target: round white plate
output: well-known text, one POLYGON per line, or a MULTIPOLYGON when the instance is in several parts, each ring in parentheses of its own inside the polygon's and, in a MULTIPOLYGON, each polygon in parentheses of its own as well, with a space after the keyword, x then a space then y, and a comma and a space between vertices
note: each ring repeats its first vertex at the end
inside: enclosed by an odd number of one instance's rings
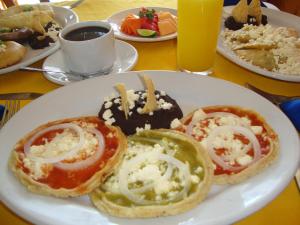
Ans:
MULTIPOLYGON (((224 46, 223 41, 221 36, 219 37, 217 49, 219 53, 233 62, 251 71, 255 72, 264 76, 280 80, 287 81, 296 82, 300 82, 300 75, 288 75, 275 72, 272 72, 254 65, 241 59, 232 51, 228 47, 224 46)), ((300 34, 300 17, 291 14, 276 10, 266 8, 262 8, 263 13, 268 17, 268 23, 273 26, 280 27, 278 26, 292 27, 296 29, 300 34)), ((229 15, 233 7, 229 6, 224 8, 223 12, 223 18, 221 31, 225 30, 224 23, 224 18, 229 15)))
MULTIPOLYGON (((42 49, 34 50, 30 48, 31 47, 27 45, 27 52, 24 58, 18 63, 14 65, 1 69, 0 70, 0 74, 2 74, 14 71, 27 66, 38 61, 39 60, 53 53, 57 50, 58 50, 60 45, 58 41, 47 47, 42 49)), ((78 17, 76 13, 70 9, 66 9, 66 8, 56 6, 52 6, 55 16, 55 20, 63 27, 67 26, 67 25, 75 23, 79 21, 78 17)))
MULTIPOLYGON (((76 75, 59 73, 64 71, 69 73, 67 66, 64 62, 63 54, 61 50, 58 51, 51 55, 44 61, 43 66, 43 70, 56 71, 58 73, 44 72, 44 76, 49 80, 55 83, 62 85, 66 85, 83 79, 83 77, 76 77, 76 75)), ((123 41, 117 40, 116 39, 115 44, 117 58, 110 73, 110 74, 119 73, 131 70, 135 65, 138 59, 138 53, 136 49, 131 45, 123 41)))
MULTIPOLYGON (((142 7, 138 8, 135 8, 122 11, 119 12, 110 16, 107 20, 112 26, 114 30, 115 37, 125 40, 141 42, 152 42, 163 41, 173 39, 177 37, 177 32, 172 34, 150 38, 140 37, 128 35, 122 32, 121 32, 120 28, 122 21, 128 14, 132 13, 138 15, 139 11, 142 7)), ((176 16, 177 16, 177 10, 169 8, 157 7, 146 7, 149 9, 155 9, 157 12, 162 11, 167 11, 176 16)))
POLYGON ((1 145, 0 152, 0 198, 11 210, 35 224, 68 224, 87 225, 91 224, 112 225, 120 224, 125 225, 152 225, 156 224, 165 225, 195 225, 230 224, 247 216, 263 207, 277 196, 288 184, 292 179, 298 165, 300 151, 299 138, 295 129, 287 117, 276 107, 264 98, 245 88, 229 82, 219 79, 177 72, 159 71, 146 71, 141 73, 148 74, 152 78, 157 89, 166 91, 170 96, 176 99, 185 114, 198 107, 210 105, 227 104, 250 108, 260 113, 279 135, 281 152, 277 161, 259 174, 240 184, 228 186, 213 186, 207 198, 195 208, 181 215, 147 219, 125 219, 109 216, 96 210, 87 197, 59 199, 59 198, 43 196, 31 193, 17 180, 7 166, 9 155, 15 143, 24 135, 36 127, 49 121, 65 118, 90 115, 97 115, 105 96, 110 96, 113 91, 115 95, 114 84, 121 82, 129 89, 141 90, 143 86, 136 72, 123 73, 94 78, 71 84, 55 90, 35 100, 20 110, 0 131, 0 141, 1 145))

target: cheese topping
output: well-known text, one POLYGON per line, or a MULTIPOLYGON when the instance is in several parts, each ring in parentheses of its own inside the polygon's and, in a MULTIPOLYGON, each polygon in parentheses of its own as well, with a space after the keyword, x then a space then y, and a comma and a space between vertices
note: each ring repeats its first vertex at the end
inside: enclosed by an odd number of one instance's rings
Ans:
POLYGON ((49 36, 55 43, 58 39, 58 35, 60 30, 62 29, 60 25, 54 22, 52 22, 50 27, 49 27, 47 32, 46 35, 49 36))
MULTIPOLYGON (((251 126, 251 120, 246 116, 240 117, 234 114, 224 112, 207 114, 201 109, 196 111, 193 115, 189 126, 184 129, 191 130, 191 135, 206 148, 210 147, 210 148, 214 149, 217 155, 222 158, 223 161, 232 166, 234 166, 237 164, 244 166, 248 164, 253 160, 253 156, 249 156, 249 150, 253 147, 251 142, 248 138, 241 134, 237 133, 233 130, 228 129, 224 129, 224 131, 217 134, 213 139, 212 144, 211 142, 209 147, 207 142, 210 135, 216 128, 228 126, 239 127, 243 127, 247 129, 255 135, 261 135, 264 137, 265 133, 262 126, 251 126), (193 126, 190 128, 188 127, 193 126)), ((179 126, 174 120, 175 125, 173 124, 176 127, 180 127, 180 123, 179 126)))
POLYGON ((242 29, 235 31, 227 29, 222 33, 225 45, 233 51, 241 49, 250 52, 246 55, 236 54, 241 58, 255 65, 254 60, 258 60, 261 62, 257 65, 274 72, 278 72, 284 74, 300 75, 300 42, 299 33, 295 29, 286 27, 274 27, 270 25, 263 25, 257 26, 245 24, 242 29), (247 56, 252 52, 249 51, 256 52, 254 57, 251 61, 247 56), (262 52, 268 53, 261 57, 262 52))
MULTIPOLYGON (((104 103, 104 107, 105 111, 103 112, 102 117, 106 124, 112 125, 116 120, 111 109, 114 103, 120 111, 124 111, 126 119, 134 114, 134 109, 139 114, 145 114, 145 108, 149 107, 149 104, 152 111, 146 110, 148 115, 152 116, 155 110, 172 110, 175 106, 171 103, 167 101, 162 97, 166 95, 165 91, 155 92, 159 94, 154 95, 156 100, 154 100, 153 96, 150 100, 146 102, 145 101, 148 95, 148 92, 136 92, 132 89, 125 91, 125 88, 121 88, 119 84, 116 86, 122 97, 115 97, 113 93, 111 96, 105 98, 104 103), (140 103, 141 99, 144 99, 140 108, 135 106, 140 103), (152 107, 155 102, 155 109, 152 107), (150 101, 152 103, 148 103, 148 106, 145 105, 150 101), (124 108, 125 106, 125 112, 124 108)), ((142 128, 137 128, 140 129, 142 128)))
MULTIPOLYGON (((131 139, 128 144, 128 149, 119 170, 117 171, 105 181, 102 187, 106 192, 119 195, 123 195, 122 189, 120 186, 120 177, 122 172, 133 162, 130 168, 127 179, 128 187, 129 191, 133 193, 139 198, 145 201, 150 201, 173 200, 190 183, 197 184, 201 182, 203 172, 203 168, 201 166, 197 166, 192 172, 191 167, 187 161, 185 164, 181 163, 183 167, 187 168, 190 174, 187 178, 185 173, 178 167, 165 161, 151 157, 152 154, 165 155, 173 158, 180 149, 178 145, 164 138, 156 144, 144 144, 131 139), (144 154, 149 155, 149 157, 147 157, 138 163, 134 161, 136 160, 144 154)), ((178 160, 175 157, 174 160, 178 160)))
MULTIPOLYGON (((79 138, 77 134, 72 130, 67 128, 62 131, 64 132, 57 132, 52 140, 48 140, 47 138, 43 138, 44 144, 30 146, 30 155, 26 156, 24 154, 24 160, 23 158, 24 165, 30 172, 30 176, 35 179, 47 177, 48 172, 53 168, 53 164, 47 163, 42 162, 39 158, 49 158, 58 156, 64 154, 68 152, 78 144, 79 138)), ((80 125, 83 131, 84 139, 83 144, 80 150, 74 156, 66 158, 64 161, 65 162, 71 163, 87 159, 94 154, 97 148, 98 144, 98 139, 88 130, 95 127, 95 124, 91 123, 81 122, 74 122, 75 124, 80 125)))

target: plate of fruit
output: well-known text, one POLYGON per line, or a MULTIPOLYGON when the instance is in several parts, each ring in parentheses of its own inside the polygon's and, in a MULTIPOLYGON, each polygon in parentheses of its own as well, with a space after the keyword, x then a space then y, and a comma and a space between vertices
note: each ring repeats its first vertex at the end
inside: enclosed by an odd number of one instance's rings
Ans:
POLYGON ((173 39, 177 37, 177 12, 175 9, 158 7, 150 7, 146 8, 135 8, 122 11, 112 15, 107 20, 112 26, 114 30, 115 36, 120 39, 133 41, 144 42, 151 42, 168 40, 173 39))

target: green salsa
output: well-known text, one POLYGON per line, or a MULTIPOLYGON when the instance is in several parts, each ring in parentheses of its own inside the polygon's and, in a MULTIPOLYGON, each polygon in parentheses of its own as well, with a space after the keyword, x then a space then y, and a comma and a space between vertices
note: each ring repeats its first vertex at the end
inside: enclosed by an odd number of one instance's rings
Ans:
MULTIPOLYGON (((145 131, 138 134, 128 137, 129 148, 128 152, 130 152, 130 148, 137 145, 144 146, 148 146, 153 147, 158 144, 163 148, 163 154, 167 154, 173 151, 172 156, 183 163, 188 163, 191 175, 196 176, 200 183, 204 178, 204 173, 203 169, 196 173, 194 172, 200 167, 204 168, 200 160, 198 159, 197 154, 197 150, 193 145, 177 135, 177 134, 159 131, 145 131)), ((122 206, 126 206, 139 205, 139 204, 132 201, 122 194, 120 193, 115 193, 114 191, 110 190, 109 186, 105 185, 111 177, 109 177, 101 187, 101 189, 104 194, 106 199, 115 203, 122 206)), ((169 179, 170 182, 177 182, 178 186, 172 187, 171 192, 179 193, 185 188, 180 185, 180 180, 178 176, 179 168, 173 167, 171 175, 169 179)), ((164 205, 182 200, 184 197, 177 198, 173 199, 167 198, 170 191, 167 193, 161 193, 157 204, 164 205)), ((150 189, 142 192, 143 199, 154 202, 156 201, 158 197, 153 187, 150 189)), ((197 191, 198 183, 190 182, 189 188, 186 195, 189 195, 197 191)), ((130 190, 135 188, 139 188, 143 187, 143 182, 139 181, 128 184, 128 189, 130 190)), ((166 172, 167 168, 167 162, 161 162, 162 166, 165 166, 166 168, 162 170, 162 176, 166 172)), ((125 158, 129 156, 127 152, 125 158)), ((114 174, 111 176, 115 176, 114 174)))

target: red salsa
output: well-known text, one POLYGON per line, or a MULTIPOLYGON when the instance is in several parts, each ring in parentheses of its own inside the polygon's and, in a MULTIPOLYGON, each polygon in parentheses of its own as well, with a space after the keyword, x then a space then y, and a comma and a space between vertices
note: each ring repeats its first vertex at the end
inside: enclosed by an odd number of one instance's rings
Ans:
MULTIPOLYGON (((86 122, 97 124, 96 128, 102 133, 105 140, 105 147, 104 152, 100 159, 90 166, 83 169, 73 170, 64 170, 60 168, 54 166, 46 178, 42 178, 37 180, 38 182, 46 184, 52 188, 57 189, 62 188, 71 189, 75 188, 89 179, 98 171, 102 169, 106 164, 109 159, 114 155, 119 145, 118 138, 114 135, 108 138, 107 135, 112 131, 101 121, 95 118, 96 119, 90 119, 86 122)), ((57 133, 63 132, 63 129, 48 132, 44 134, 40 137, 35 140, 33 144, 36 145, 40 145, 45 143, 45 140, 50 141, 54 138, 57 133)), ((22 169, 24 173, 28 174, 30 173, 29 169, 25 167, 22 160, 19 165, 22 169)), ((16 152, 24 152, 24 147, 22 145, 16 152)))

